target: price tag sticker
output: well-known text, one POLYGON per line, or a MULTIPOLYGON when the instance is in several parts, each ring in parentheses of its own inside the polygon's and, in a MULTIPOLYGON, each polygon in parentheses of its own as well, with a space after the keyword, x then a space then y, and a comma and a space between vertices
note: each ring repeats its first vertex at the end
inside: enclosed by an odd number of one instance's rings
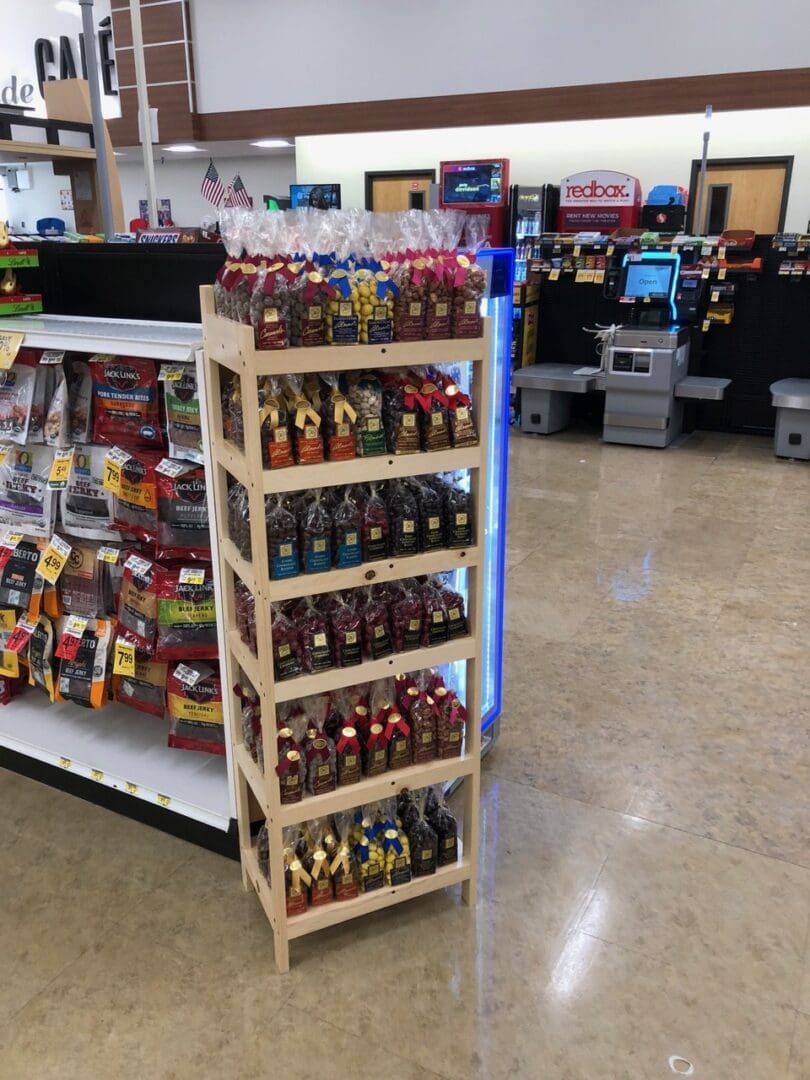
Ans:
POLYGON ((176 382, 181 380, 185 374, 185 370, 182 366, 165 364, 160 367, 159 380, 170 382, 176 382))
POLYGON ((718 280, 723 281, 726 277, 727 267, 721 267, 718 271, 718 280))
POLYGON ((174 676, 185 685, 190 686, 194 686, 202 678, 202 673, 180 662, 174 670, 174 676))
POLYGON ((67 483, 70 476, 75 450, 75 446, 63 449, 56 449, 47 483, 48 487, 54 490, 63 490, 67 487, 67 483))
POLYGON ((131 554, 124 564, 124 569, 129 569, 133 574, 139 577, 143 577, 151 570, 152 566, 151 562, 135 554, 131 554))
POLYGON ((104 777, 104 772, 100 770, 96 769, 91 769, 91 776, 93 780, 99 782, 103 781, 104 777))
POLYGON ((606 250, 606 256, 610 256, 614 253, 615 249, 615 243, 608 243, 606 250))
POLYGON ((10 444, 3 443, 5 444, 0 444, 0 466, 4 463, 8 455, 12 448, 10 444))
POLYGON ((155 468, 155 472, 168 476, 172 478, 176 478, 186 471, 190 466, 186 463, 172 460, 164 457, 155 468))
POLYGON ((39 363, 42 365, 52 365, 61 364, 64 360, 65 352, 60 350, 44 350, 40 357, 39 363))
POLYGON ((578 243, 573 246, 573 256, 576 257, 581 254, 581 245, 578 243))
POLYGON ((678 249, 677 245, 673 244, 672 244, 670 248, 670 252, 673 256, 674 255, 678 254, 678 249))
POLYGON ((134 783, 130 782, 125 782, 125 787, 126 791, 130 794, 136 794, 138 791, 138 785, 134 783))
POLYGON ((718 248, 718 259, 722 261, 726 256, 726 249, 725 245, 720 245, 718 248))
POLYGON ((182 567, 179 573, 179 584, 203 585, 205 581, 205 572, 203 567, 182 567))
POLYGON ((711 293, 710 300, 711 303, 718 303, 720 294, 718 289, 713 289, 711 293))
POLYGON ((113 447, 106 455, 104 461, 104 471, 103 486, 117 496, 120 492, 122 466, 130 459, 130 455, 125 451, 117 447, 113 447))
POLYGON ((711 324, 709 319, 704 319, 702 323, 702 332, 706 333, 709 329, 711 324))
POLYGON ((56 534, 54 534, 39 561, 36 572, 52 585, 57 581, 72 550, 72 546, 56 534))
POLYGON ((10 560, 17 546, 23 540, 23 535, 19 533, 8 533, 0 543, 0 570, 2 570, 10 560))
POLYGON ((114 547, 104 545, 100 547, 97 552, 97 561, 100 561, 114 565, 117 564, 120 556, 120 550, 114 547))
POLYGON ((113 669, 113 674, 128 676, 134 676, 135 672, 135 645, 118 638, 115 642, 114 648, 113 669))
POLYGON ((59 766, 65 769, 70 769, 72 766, 72 760, 66 757, 59 757, 59 766))
POLYGON ((89 619, 78 615, 70 615, 66 621, 63 634, 56 650, 56 657, 70 661, 75 660, 78 655, 84 633, 89 623, 89 619))
POLYGON ((157 794, 157 800, 160 805, 164 807, 170 806, 171 802, 171 797, 161 794, 157 794))
POLYGON ((18 621, 8 638, 5 644, 5 651, 20 654, 27 644, 36 626, 36 622, 23 615, 18 621))
POLYGON ((558 281, 560 274, 560 268, 551 268, 549 275, 549 281, 558 281))
POLYGON ((704 266, 701 273, 701 277, 704 279, 708 279, 710 276, 711 268, 707 266, 704 266))
POLYGON ((701 256, 710 256, 712 253, 712 244, 704 244, 701 248, 701 256))
POLYGON ((0 334, 0 369, 8 369, 14 362, 24 339, 24 335, 22 332, 10 331, 2 331, 0 334))
POLYGON ((594 271, 594 280, 593 278, 595 284, 603 284, 605 277, 605 271, 602 269, 594 271))

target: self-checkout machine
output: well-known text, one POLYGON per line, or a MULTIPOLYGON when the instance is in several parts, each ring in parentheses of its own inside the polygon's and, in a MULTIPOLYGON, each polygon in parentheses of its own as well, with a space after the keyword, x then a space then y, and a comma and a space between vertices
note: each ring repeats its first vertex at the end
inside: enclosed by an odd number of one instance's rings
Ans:
POLYGON ((682 433, 685 400, 721 400, 731 379, 688 375, 690 335, 689 327, 677 324, 675 298, 680 272, 680 255, 654 252, 632 252, 624 256, 619 288, 620 301, 628 306, 628 322, 616 329, 604 352, 604 376, 605 404, 603 438, 607 442, 665 448, 682 433))

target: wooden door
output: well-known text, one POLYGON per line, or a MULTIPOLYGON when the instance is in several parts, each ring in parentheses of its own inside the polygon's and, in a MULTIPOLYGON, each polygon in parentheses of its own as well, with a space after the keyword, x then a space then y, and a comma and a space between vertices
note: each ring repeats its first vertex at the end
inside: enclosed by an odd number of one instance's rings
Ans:
POLYGON ((412 192, 422 192, 424 196, 424 208, 428 207, 429 203, 428 192, 433 181, 431 176, 415 175, 376 176, 372 179, 371 188, 371 209, 378 212, 391 212, 410 209, 410 196, 412 192))
POLYGON ((729 164, 708 162, 704 191, 695 221, 697 233, 715 232, 724 229, 753 229, 758 235, 780 232, 786 185, 789 181, 789 165, 785 163, 751 163, 729 164))

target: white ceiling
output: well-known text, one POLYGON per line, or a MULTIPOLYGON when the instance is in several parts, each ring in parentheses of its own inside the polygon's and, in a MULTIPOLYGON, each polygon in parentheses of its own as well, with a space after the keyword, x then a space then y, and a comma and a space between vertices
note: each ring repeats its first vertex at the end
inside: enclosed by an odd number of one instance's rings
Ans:
MULTIPOLYGON (((153 146, 154 156, 157 161, 162 157, 167 161, 200 160, 210 157, 218 159, 256 157, 294 157, 295 147, 267 149, 251 146, 248 140, 239 140, 212 142, 205 142, 194 140, 191 144, 200 148, 200 153, 179 153, 167 151, 164 146, 171 144, 158 143, 153 146)), ((142 162, 142 151, 140 145, 131 147, 116 147, 116 154, 119 162, 142 162)))

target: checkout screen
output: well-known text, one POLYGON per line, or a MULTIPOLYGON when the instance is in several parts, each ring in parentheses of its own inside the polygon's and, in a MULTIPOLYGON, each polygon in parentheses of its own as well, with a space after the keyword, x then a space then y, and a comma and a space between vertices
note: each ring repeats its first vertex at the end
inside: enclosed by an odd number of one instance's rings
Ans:
POLYGON ((624 295, 640 298, 653 297, 668 298, 674 266, 670 264, 658 264, 646 261, 628 263, 624 295))

